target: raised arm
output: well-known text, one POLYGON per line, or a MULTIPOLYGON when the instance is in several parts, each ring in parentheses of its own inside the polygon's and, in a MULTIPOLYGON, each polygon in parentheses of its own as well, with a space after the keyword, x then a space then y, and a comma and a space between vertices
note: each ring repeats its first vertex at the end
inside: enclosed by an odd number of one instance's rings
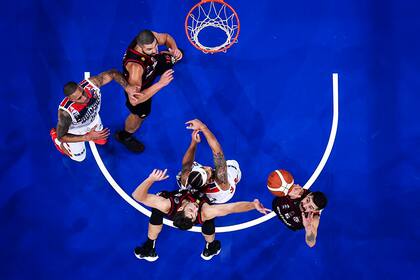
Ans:
POLYGON ((311 248, 315 246, 316 241, 317 231, 319 225, 320 217, 318 214, 310 213, 307 218, 303 212, 302 214, 302 218, 303 224, 305 228, 305 240, 307 244, 311 248))
POLYGON ((252 202, 240 202, 214 205, 204 204, 202 212, 203 210, 204 220, 208 220, 212 219, 216 217, 225 216, 229 214, 236 213, 246 212, 252 210, 256 210, 263 214, 267 214, 270 210, 265 208, 257 198, 252 202))
POLYGON ((188 125, 187 129, 192 129, 202 131, 212 151, 216 173, 215 176, 215 180, 220 187, 224 190, 228 190, 230 187, 228 182, 227 173, 227 167, 226 162, 221 146, 212 132, 208 128, 204 123, 197 119, 186 122, 187 126, 188 125))
POLYGON ((149 188, 153 185, 154 182, 159 181, 165 180, 169 177, 166 173, 168 169, 162 170, 154 169, 147 179, 144 180, 135 190, 132 194, 132 197, 139 202, 143 203, 143 204, 152 208, 155 208, 159 210, 164 213, 168 213, 170 207, 170 203, 169 199, 166 199, 157 195, 152 194, 148 193, 149 188))
POLYGON ((185 186, 187 182, 188 176, 192 168, 192 164, 193 164, 195 158, 195 154, 197 146, 197 144, 201 142, 201 139, 198 130, 194 130, 191 135, 191 142, 184 156, 182 161, 181 182, 182 185, 185 186))
POLYGON ((166 33, 159 33, 152 31, 152 32, 157 40, 158 41, 158 45, 164 45, 168 48, 170 53, 174 56, 176 60, 178 60, 182 59, 183 56, 181 51, 179 50, 177 45, 173 37, 166 33))

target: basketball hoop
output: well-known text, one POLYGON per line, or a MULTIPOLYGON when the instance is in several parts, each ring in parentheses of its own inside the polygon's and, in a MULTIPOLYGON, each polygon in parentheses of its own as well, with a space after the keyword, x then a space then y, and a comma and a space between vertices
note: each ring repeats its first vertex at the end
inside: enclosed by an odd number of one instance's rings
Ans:
POLYGON ((205 53, 210 53, 225 52, 235 43, 237 43, 237 39, 240 31, 240 25, 239 18, 235 10, 229 5, 222 0, 202 0, 194 6, 192 8, 187 15, 185 21, 185 30, 190 43, 195 47, 205 53), (200 42, 199 36, 200 32, 209 27, 223 31, 226 36, 225 41, 214 46, 208 46, 211 44, 200 42))

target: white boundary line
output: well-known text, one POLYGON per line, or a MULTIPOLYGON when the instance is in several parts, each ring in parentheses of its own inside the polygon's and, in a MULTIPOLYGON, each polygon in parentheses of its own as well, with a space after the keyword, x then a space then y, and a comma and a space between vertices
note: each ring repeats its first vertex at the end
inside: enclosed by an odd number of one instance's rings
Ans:
MULTIPOLYGON (((337 132, 338 122, 338 74, 334 72, 332 76, 333 84, 333 117, 331 130, 329 140, 323 156, 313 174, 304 186, 305 189, 309 189, 318 177, 323 169, 331 153, 337 132)), ((110 174, 104 164, 97 150, 96 146, 93 142, 89 142, 90 147, 99 168, 109 183, 114 189, 124 200, 146 216, 150 217, 151 212, 138 203, 123 190, 116 182, 110 174)), ((236 231, 244 229, 263 223, 276 216, 273 210, 272 212, 259 218, 242 223, 229 226, 216 227, 216 231, 217 233, 236 231)), ((174 228, 172 221, 164 218, 163 223, 174 228)), ((201 232, 201 227, 194 226, 194 227, 188 231, 196 232, 201 232)), ((85 71, 85 78, 90 78, 90 73, 85 71)))

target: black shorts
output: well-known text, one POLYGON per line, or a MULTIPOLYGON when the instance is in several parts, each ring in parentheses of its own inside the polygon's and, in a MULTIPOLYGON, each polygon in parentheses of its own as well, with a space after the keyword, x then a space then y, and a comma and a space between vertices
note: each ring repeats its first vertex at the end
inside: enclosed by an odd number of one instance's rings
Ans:
MULTIPOLYGON (((141 88, 142 90, 146 89, 154 84, 156 77, 160 76, 166 71, 173 68, 173 64, 170 55, 161 53, 156 55, 157 63, 155 70, 152 75, 153 75, 152 81, 146 86, 141 88)), ((142 119, 146 118, 151 112, 152 98, 150 98, 146 101, 135 106, 132 105, 129 101, 127 93, 125 91, 126 101, 126 106, 132 114, 138 115, 142 119)))

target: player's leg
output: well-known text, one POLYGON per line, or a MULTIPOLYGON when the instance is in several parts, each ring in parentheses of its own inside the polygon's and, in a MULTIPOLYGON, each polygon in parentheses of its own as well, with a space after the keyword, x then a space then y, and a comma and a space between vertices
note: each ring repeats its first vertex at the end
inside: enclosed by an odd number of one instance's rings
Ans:
POLYGON ((158 260, 158 256, 155 249, 156 243, 157 238, 161 231, 163 226, 163 219, 164 213, 152 207, 152 214, 149 221, 148 230, 148 237, 146 241, 140 246, 135 248, 134 252, 136 257, 140 259, 144 259, 151 262, 158 260))
POLYGON ((129 150, 136 153, 140 153, 144 151, 144 144, 135 138, 133 134, 140 128, 146 117, 150 114, 151 110, 152 99, 151 98, 144 102, 134 106, 129 102, 127 97, 126 105, 130 112, 129 116, 126 118, 124 130, 118 131, 115 136, 117 140, 125 146, 129 150))
POLYGON ((221 249, 221 243, 220 241, 215 239, 215 228, 214 219, 206 221, 205 221, 202 226, 202 233, 206 243, 202 253, 201 252, 201 257, 205 260, 209 260, 220 253, 221 249))
POLYGON ((74 143, 63 143, 64 148, 71 154, 70 158, 78 162, 82 162, 86 157, 86 151, 85 142, 78 142, 74 143))

